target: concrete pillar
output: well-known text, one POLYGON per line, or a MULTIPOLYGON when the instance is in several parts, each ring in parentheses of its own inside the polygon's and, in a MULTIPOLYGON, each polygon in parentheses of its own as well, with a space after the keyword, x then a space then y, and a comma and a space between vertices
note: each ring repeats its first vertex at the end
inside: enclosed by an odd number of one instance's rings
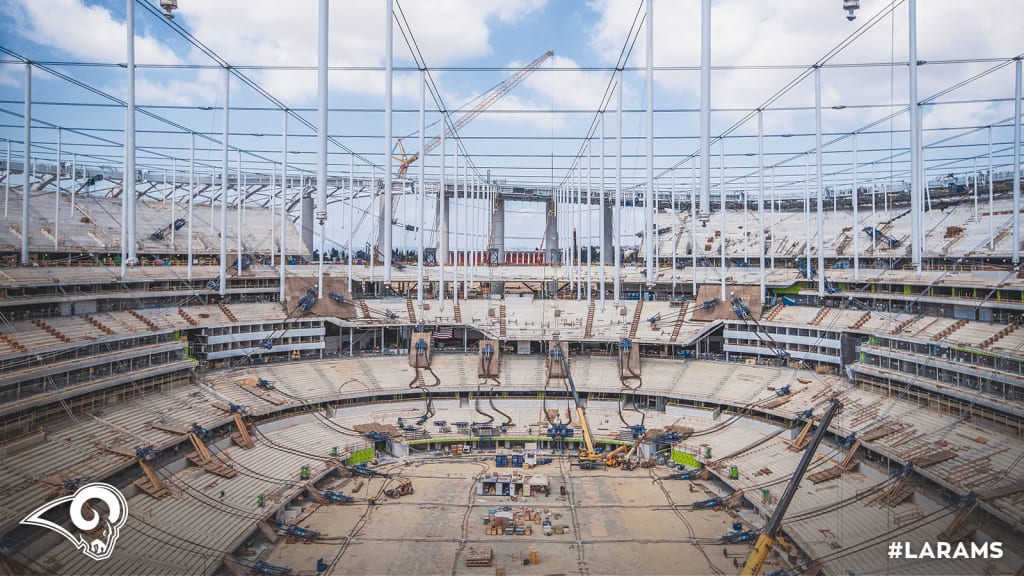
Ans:
POLYGON ((614 255, 614 249, 612 239, 614 234, 613 229, 614 215, 613 204, 609 202, 601 206, 604 213, 604 228, 602 232, 601 245, 601 256, 603 264, 614 264, 615 260, 614 255))
POLYGON ((446 191, 446 188, 442 180, 441 188, 439 193, 440 197, 439 201, 440 219, 439 243, 438 252, 438 262, 447 264, 449 257, 449 239, 450 221, 449 196, 446 191))
POLYGON ((559 246, 558 229, 558 222, 556 204, 553 196, 546 200, 546 225, 544 237, 545 262, 549 264, 559 262, 561 262, 561 254, 559 246))
POLYGON ((302 192, 301 207, 301 215, 302 239, 306 254, 312 256, 313 246, 313 199, 310 190, 305 190, 302 192))
POLYGON ((503 197, 499 195, 494 198, 494 214, 492 219, 493 225, 493 229, 491 241, 491 247, 496 253, 496 262, 503 265, 505 261, 505 248, 504 244, 505 234, 504 222, 505 218, 505 201, 503 197))

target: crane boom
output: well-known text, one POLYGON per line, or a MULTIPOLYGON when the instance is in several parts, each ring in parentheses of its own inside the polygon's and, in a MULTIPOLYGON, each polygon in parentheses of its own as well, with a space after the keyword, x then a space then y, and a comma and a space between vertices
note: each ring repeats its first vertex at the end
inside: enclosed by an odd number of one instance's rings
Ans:
POLYGON ((578 418, 580 422, 584 438, 585 450, 580 450, 579 459, 581 463, 589 463, 590 467, 601 459, 596 451, 588 421, 579 395, 574 383, 571 373, 567 356, 566 354, 562 354, 557 340, 556 339, 553 350, 558 350, 557 356, 560 357, 564 372, 572 394, 578 418))
POLYGON ((778 533, 783 518, 807 469, 834 416, 841 410, 842 404, 836 399, 832 399, 829 407, 822 416, 814 435, 804 452, 784 492, 769 521, 755 543, 741 572, 741 576, 755 576, 759 574, 768 554, 778 538, 778 533))
MULTIPOLYGON (((446 136, 451 136, 478 116, 520 84, 534 71, 542 65, 547 59, 553 55, 553 51, 549 50, 505 80, 491 91, 471 110, 460 117, 449 127, 444 128, 446 136)), ((437 136, 428 142, 421 151, 410 156, 404 155, 398 159, 400 163, 398 178, 405 177, 409 167, 421 156, 433 151, 440 143, 441 137, 437 136)))

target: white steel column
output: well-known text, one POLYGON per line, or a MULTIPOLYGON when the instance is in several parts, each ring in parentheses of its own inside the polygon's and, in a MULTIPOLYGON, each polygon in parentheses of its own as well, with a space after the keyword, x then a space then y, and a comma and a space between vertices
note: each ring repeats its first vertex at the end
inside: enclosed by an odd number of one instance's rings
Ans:
POLYGON ((993 160, 993 135, 992 126, 989 124, 987 133, 988 167, 988 193, 989 203, 988 201, 989 211, 988 217, 989 223, 989 251, 994 250, 994 183, 993 160))
POLYGON ((922 203, 921 176, 922 172, 919 105, 918 100, 917 71, 916 0, 908 0, 909 30, 909 49, 908 53, 909 67, 909 95, 911 182, 911 219, 912 229, 911 240, 913 264, 919 276, 922 271, 922 203))
POLYGON ((228 161, 229 115, 229 96, 230 72, 229 68, 223 68, 222 73, 223 122, 222 127, 221 158, 221 201, 220 224, 219 292, 222 297, 226 294, 227 280, 227 267, 226 263, 227 253, 227 217, 229 168, 228 161))
POLYGON ((766 281, 765 258, 766 247, 765 232, 764 207, 765 201, 764 170, 763 122, 763 111, 759 109, 757 113, 758 141, 758 213, 759 227, 760 249, 759 268, 760 266, 759 285, 761 302, 764 303, 766 299, 766 281))
POLYGON ((279 302, 285 303, 285 274, 287 262, 286 257, 286 222, 291 218, 287 212, 287 197, 288 181, 287 177, 288 129, 288 112, 286 108, 282 112, 282 126, 281 151, 282 157, 280 210, 281 208, 280 237, 279 292, 279 302))
POLYGON ((770 167, 770 183, 769 206, 769 223, 770 235, 772 239, 769 268, 775 269, 776 240, 775 231, 775 225, 777 218, 776 194, 775 179, 775 166, 770 167))
POLYGON ((621 251, 622 213, 622 125, 623 91, 622 83, 623 79, 622 69, 618 69, 617 74, 617 102, 616 121, 617 125, 616 134, 616 206, 614 220, 614 241, 615 257, 614 264, 615 280, 613 300, 617 306, 621 295, 621 251))
POLYGON ((697 267, 698 262, 697 253, 697 231, 696 227, 697 219, 697 182, 696 175, 698 158, 691 158, 691 189, 690 193, 691 213, 691 220, 690 224, 691 232, 691 263, 692 285, 692 292, 695 299, 697 296, 698 290, 697 267))
POLYGON ((352 277, 353 271, 352 267, 353 263, 354 247, 354 213, 355 209, 354 205, 356 192, 354 186, 354 153, 350 153, 348 192, 347 218, 346 218, 349 234, 348 238, 347 261, 347 288, 351 298, 352 288, 352 277))
POLYGON ((721 224, 720 250, 721 252, 721 300, 724 302, 727 298, 727 287, 726 283, 727 271, 727 226, 726 217, 727 203, 725 185, 725 140, 723 136, 719 141, 719 170, 720 192, 721 224))
POLYGON ((60 211, 61 171, 62 141, 62 130, 59 126, 57 129, 56 144, 55 182, 56 186, 55 191, 54 222, 54 248, 56 252, 59 248, 59 243, 60 223, 59 219, 60 211))
POLYGON ((1013 142, 1013 162, 1014 166, 1013 181, 1013 201, 1012 205, 1013 217, 1013 240, 1012 261, 1015 268, 1019 268, 1020 258, 1021 228, 1020 223, 1021 161, 1020 157, 1021 139, 1022 73, 1022 61, 1020 57, 1016 58, 1015 74, 1015 96, 1013 142))
POLYGON ((31 116, 32 100, 32 63, 25 63, 26 74, 24 96, 23 129, 23 161, 22 165, 23 185, 21 239, 21 265, 30 265, 29 242, 29 231, 31 230, 30 217, 31 177, 29 170, 32 142, 31 116))
POLYGON ((6 142, 6 154, 4 188, 4 219, 6 220, 8 216, 8 208, 11 176, 13 175, 11 164, 11 142, 8 138, 6 142))
POLYGON ((440 129, 440 141, 438 149, 439 171, 438 212, 439 216, 437 257, 439 271, 438 290, 438 300, 440 309, 444 311, 445 285, 445 272, 449 251, 449 211, 448 198, 446 194, 446 164, 447 160, 445 151, 446 135, 446 128, 443 111, 440 129))
POLYGON ((453 152, 453 207, 455 214, 455 220, 457 224, 455 232, 454 253, 452 273, 453 277, 453 299, 454 305, 458 305, 459 298, 458 294, 459 290, 459 253, 461 242, 460 240, 462 227, 460 216, 459 191, 459 147, 458 140, 455 140, 453 152))
POLYGON ((974 220, 977 221, 979 216, 978 209, 978 182, 977 161, 977 157, 974 157, 972 164, 973 186, 973 212, 974 220))
POLYGON ((670 172, 670 201, 671 207, 669 211, 671 228, 671 243, 672 241, 671 262, 672 293, 674 297, 677 277, 677 269, 678 221, 676 215, 677 204, 676 185, 676 173, 674 169, 670 172))
POLYGON ((276 224, 277 212, 276 199, 277 201, 277 173, 276 162, 271 162, 271 176, 268 201, 268 206, 270 210, 271 222, 269 233, 270 243, 269 250, 270 259, 269 263, 272 268, 275 264, 276 260, 276 253, 274 247, 274 238, 277 228, 276 224))
POLYGON ((610 244, 605 237, 606 232, 605 209, 605 142, 604 111, 600 111, 598 117, 600 133, 600 163, 599 184, 600 188, 599 193, 599 233, 601 237, 600 245, 600 265, 599 272, 600 296, 599 294, 601 310, 603 312, 605 308, 606 259, 608 255, 604 253, 605 247, 610 244))
POLYGON ((235 184, 236 194, 236 251, 235 274, 240 276, 242 262, 243 250, 242 246, 243 220, 242 207, 245 201, 242 181, 242 150, 238 149, 236 155, 237 160, 236 169, 236 180, 235 184))
POLYGON ((852 136, 852 150, 853 172, 852 194, 853 224, 852 230, 853 236, 854 264, 854 280, 859 281, 859 268, 860 264, 859 255, 859 245, 860 225, 858 201, 859 201, 858 189, 859 183, 858 179, 857 146, 857 134, 855 131, 852 136))
POLYGON ((821 102, 821 68, 816 66, 814 70, 815 86, 815 121, 816 179, 815 184, 817 192, 817 226, 818 244, 817 248, 818 276, 818 285, 819 297, 825 296, 824 247, 824 224, 822 178, 822 125, 821 102))
POLYGON ((175 245, 175 236, 176 228, 175 224, 176 218, 176 204, 174 194, 175 196, 177 185, 177 159, 172 157, 172 183, 170 195, 171 205, 171 221, 172 225, 170 231, 172 252, 177 253, 175 245))
MULTIPOLYGON (((327 171, 328 101, 329 19, 329 0, 319 0, 318 29, 318 63, 317 86, 318 90, 317 155, 317 208, 315 217, 320 226, 320 242, 317 280, 317 298, 324 298, 323 278, 326 247, 327 191, 327 171)), ((388 96, 390 103, 390 83, 388 96)), ((390 177, 390 164, 388 164, 389 175, 390 177)), ((390 138, 387 143, 390 149, 390 138)), ((390 122, 390 113, 387 120, 390 122)), ((389 11, 388 19, 391 20, 389 11)))
POLYGON ((805 174, 804 197, 805 246, 805 276, 807 280, 813 280, 812 267, 811 236, 810 197, 810 158, 809 154, 805 154, 805 174))
POLYGON ((586 225, 587 247, 587 300, 589 303, 592 299, 592 266, 593 260, 592 197, 592 170, 593 166, 592 143, 588 138, 587 149, 587 168, 586 191, 586 225))
POLYGON ((392 176, 393 165, 392 150, 392 111, 393 107, 392 96, 393 74, 393 0, 386 0, 385 57, 385 136, 384 164, 385 178, 384 203, 384 226, 383 251, 384 283, 388 284, 391 280, 392 250, 392 176))
MULTIPOLYGON (((135 46, 134 31, 135 25, 134 8, 135 0, 126 0, 127 62, 127 85, 125 137, 125 163, 123 187, 124 202, 127 202, 126 209, 126 228, 127 258, 133 261, 137 260, 136 247, 136 190, 135 186, 136 168, 135 141, 135 116, 136 112, 135 95, 135 46)), ((122 261, 122 268, 127 264, 122 261)))
POLYGON ((646 40, 646 124, 647 162, 645 210, 646 268, 647 284, 650 288, 655 282, 655 271, 654 220, 655 216, 654 165, 653 155, 654 151, 653 130, 654 116, 653 112, 654 98, 653 52, 654 48, 653 36, 654 24, 654 0, 646 0, 647 21, 646 40))
POLYGON ((193 230, 195 183, 195 132, 190 132, 189 181, 188 216, 187 260, 187 279, 192 281, 193 253, 193 230))
MULTIPOLYGON (((423 283, 424 279, 424 234, 426 201, 425 190, 425 172, 426 158, 420 158, 420 163, 418 183, 419 193, 419 211, 417 242, 417 302, 422 305, 424 297, 423 283)), ((425 89, 426 79, 425 70, 421 69, 420 73, 419 92, 419 151, 424 151, 425 114, 425 89)))
POLYGON ((708 159, 710 155, 710 127, 711 71, 711 0, 701 0, 701 61, 700 84, 700 156, 701 160, 700 171, 700 219, 706 223, 710 216, 710 163, 708 159))
MULTIPOLYGON (((72 181, 70 203, 70 210, 73 218, 75 207, 75 201, 77 185, 77 153, 73 153, 72 158, 72 164, 71 175, 72 181)), ((10 143, 8 140, 8 166, 9 164, 9 159, 10 143)), ((5 218, 6 216, 6 205, 5 207, 5 218)), ((8 181, 10 175, 8 173, 8 181)))

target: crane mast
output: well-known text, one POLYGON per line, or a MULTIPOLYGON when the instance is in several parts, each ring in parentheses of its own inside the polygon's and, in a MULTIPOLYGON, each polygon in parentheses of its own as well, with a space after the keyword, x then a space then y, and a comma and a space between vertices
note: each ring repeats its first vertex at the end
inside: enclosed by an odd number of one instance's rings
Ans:
POLYGON ((829 407, 819 421, 818 428, 802 456, 785 491, 779 501, 769 521, 755 543, 741 572, 741 576, 755 576, 759 574, 768 554, 778 538, 778 534, 782 520, 811 461, 827 430, 833 418, 842 409, 842 404, 836 399, 832 399, 829 407))
MULTIPOLYGON (((481 114, 516 87, 553 55, 553 51, 549 50, 505 80, 490 92, 471 110, 460 117, 449 127, 444 128, 446 136, 452 136, 457 134, 459 130, 481 114)), ((429 141, 420 152, 409 155, 404 155, 396 158, 400 163, 398 174, 399 179, 405 177, 409 168, 420 156, 430 153, 440 144, 441 137, 439 136, 429 141)))

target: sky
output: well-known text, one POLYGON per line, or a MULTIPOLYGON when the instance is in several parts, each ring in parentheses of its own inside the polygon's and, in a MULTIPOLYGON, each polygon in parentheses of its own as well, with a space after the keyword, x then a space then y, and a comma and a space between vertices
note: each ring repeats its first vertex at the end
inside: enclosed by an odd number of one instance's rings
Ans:
MULTIPOLYGON (((549 49, 555 54, 523 83, 459 131, 474 168, 500 182, 541 187, 563 184, 604 106, 606 177, 614 178, 616 101, 603 101, 636 17, 647 9, 642 0, 404 0, 397 3, 447 109, 461 108, 549 49)), ((96 166, 119 166, 122 154, 124 110, 104 96, 75 85, 70 79, 122 100, 127 93, 125 68, 126 6, 123 0, 6 0, 0 4, 0 43, 7 51, 0 66, 0 137, 13 142, 14 156, 21 157, 24 58, 43 63, 64 78, 36 68, 33 78, 34 157, 53 159, 57 125, 63 126, 62 147, 96 166)), ((986 154, 987 124, 1008 124, 1013 111, 1014 67, 998 61, 1024 52, 1024 2, 1000 0, 918 0, 919 96, 924 101, 923 122, 930 174, 971 171, 974 157, 986 154), (942 90, 982 75, 932 101, 942 90)), ((890 5, 888 0, 862 0, 856 21, 848 22, 839 0, 714 0, 712 10, 712 64, 721 68, 712 73, 712 135, 733 128, 724 144, 728 187, 756 186, 757 119, 742 120, 890 5)), ((136 1, 137 104, 164 120, 138 115, 138 166, 158 172, 187 161, 189 138, 181 128, 209 135, 196 140, 200 172, 211 173, 219 157, 221 74, 212 60, 136 1)), ((317 4, 314 0, 179 0, 174 22, 252 80, 280 101, 315 123, 317 4)), ((859 164, 879 163, 876 170, 899 181, 906 173, 907 114, 879 122, 908 103, 907 66, 908 42, 908 3, 900 4, 835 55, 829 64, 821 72, 824 139, 873 125, 858 137, 859 164)), ((329 134, 346 149, 330 145, 329 173, 348 174, 349 150, 359 154, 357 173, 368 173, 367 163, 382 165, 385 156, 384 117, 385 2, 336 0, 330 3, 330 65, 354 69, 331 71, 329 134)), ((654 0, 654 162, 660 188, 675 180, 689 193, 691 156, 698 148, 700 0, 654 0)), ((809 76, 772 103, 763 113, 766 165, 775 166, 780 187, 803 188, 803 153, 814 148, 814 85, 809 76)), ((241 147, 243 170, 266 173, 281 156, 282 113, 262 95, 235 79, 230 88, 232 146, 241 147)), ((623 71, 622 176, 627 189, 644 183, 646 175, 646 22, 631 49, 623 71)), ((395 26, 394 131, 409 152, 417 151, 419 74, 404 36, 395 26)), ((825 151, 825 184, 849 185, 852 141, 848 136, 828 145, 825 151)), ((288 130, 292 171, 315 169, 313 132, 292 119, 288 130)), ((539 238, 536 207, 521 205, 508 226, 539 238)), ((998 166, 1007 164, 1010 127, 993 128, 998 166)), ((438 103, 427 97, 427 140, 439 135, 438 103)), ((426 158, 427 176, 437 177, 437 153, 426 158)), ((412 202, 402 202, 399 218, 414 218, 412 202)), ((719 151, 716 145, 709 161, 716 172, 719 151)), ((594 155, 600 153, 600 141, 590 139, 594 155)), ((328 238, 349 234, 336 227, 328 238)))

